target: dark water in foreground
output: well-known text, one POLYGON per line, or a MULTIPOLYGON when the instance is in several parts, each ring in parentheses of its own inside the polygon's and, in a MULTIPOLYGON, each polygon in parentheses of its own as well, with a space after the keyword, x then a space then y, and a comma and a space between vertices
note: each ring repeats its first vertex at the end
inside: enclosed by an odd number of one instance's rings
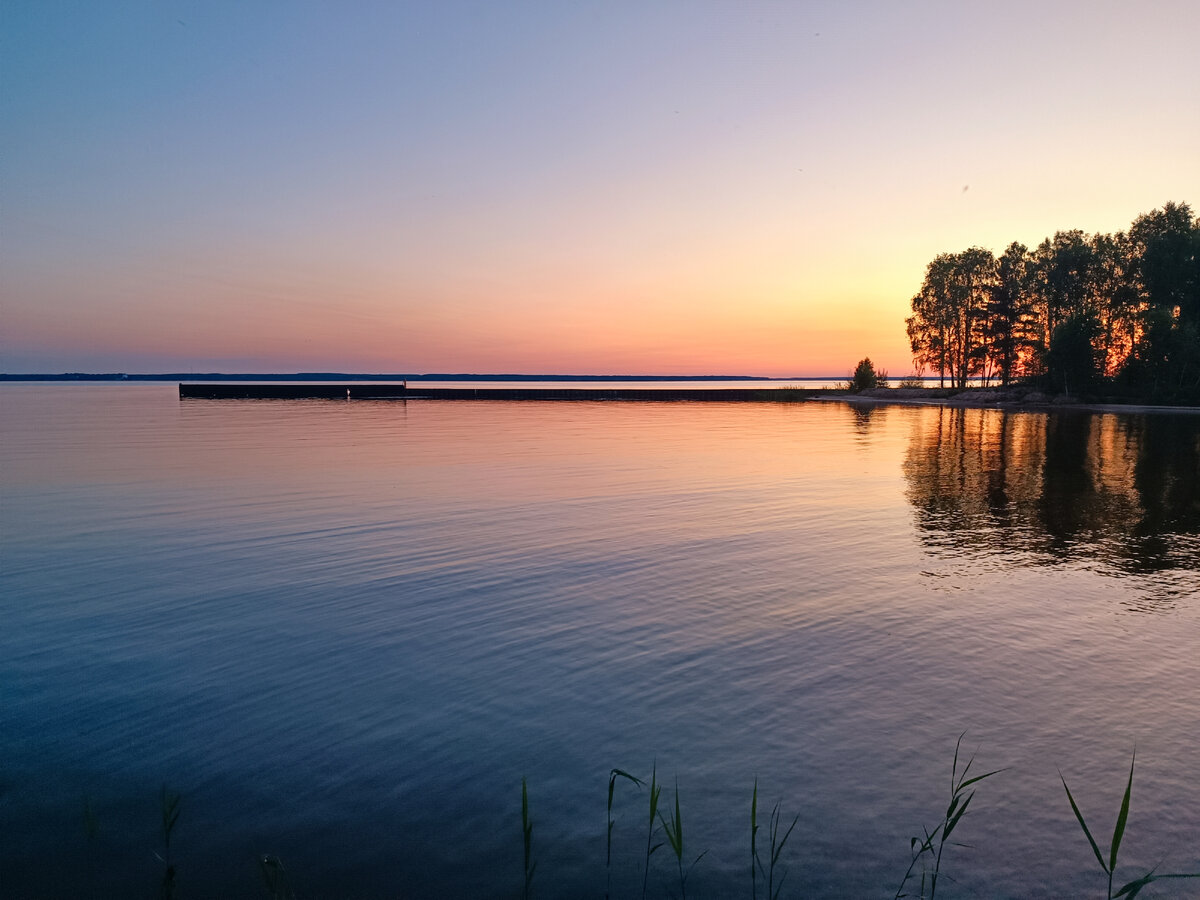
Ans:
MULTIPOLYGON (((173 385, 14 385, 0 387, 0 539, 0 897, 153 896, 160 876, 158 788, 164 782, 184 796, 172 844, 182 897, 264 897, 254 859, 265 852, 282 857, 300 897, 513 897, 521 892, 520 778, 528 777, 539 896, 603 896, 606 775, 613 766, 679 783, 691 855, 708 850, 688 882, 688 897, 746 896, 750 789, 757 775, 761 804, 801 817, 786 851, 786 896, 892 896, 908 861, 908 839, 942 812, 955 736, 965 729, 979 767, 1010 769, 983 784, 945 862, 944 897, 1055 897, 1104 892, 1098 868, 1061 792, 1060 768, 1103 842, 1111 832, 1134 744, 1139 758, 1119 876, 1200 868, 1200 418, 797 404, 177 401, 173 385), (83 797, 91 797, 101 831, 89 842, 82 821, 83 797)), ((614 894, 640 896, 645 794, 618 787, 614 894)), ((651 864, 651 896, 664 896, 673 874, 662 849, 651 864)), ((1194 896, 1197 882, 1153 885, 1151 896, 1194 896)))

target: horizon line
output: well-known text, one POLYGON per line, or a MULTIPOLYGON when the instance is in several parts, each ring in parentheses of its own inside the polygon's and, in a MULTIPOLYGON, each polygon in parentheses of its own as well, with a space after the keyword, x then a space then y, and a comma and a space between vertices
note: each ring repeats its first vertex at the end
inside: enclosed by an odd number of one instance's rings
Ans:
POLYGON ((233 379, 260 378, 309 379, 326 378, 433 380, 672 380, 728 380, 785 381, 845 379, 846 375, 814 375, 772 376, 733 374, 674 375, 650 374, 485 373, 445 372, 411 373, 362 373, 330 371, 290 372, 180 372, 135 373, 117 372, 71 372, 0 373, 0 380, 88 380, 165 380, 207 378, 229 378, 233 379))

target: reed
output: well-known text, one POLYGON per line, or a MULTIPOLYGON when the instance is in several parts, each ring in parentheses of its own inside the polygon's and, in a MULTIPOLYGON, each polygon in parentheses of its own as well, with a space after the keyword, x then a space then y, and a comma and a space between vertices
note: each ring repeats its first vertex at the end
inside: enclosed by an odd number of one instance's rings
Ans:
POLYGON ((613 768, 610 772, 608 783, 607 804, 607 832, 606 855, 606 887, 605 896, 606 900, 611 896, 611 858, 612 836, 615 821, 613 817, 613 802, 616 782, 618 778, 623 778, 640 787, 644 784, 640 779, 621 769, 613 768))
POLYGON ((676 858, 681 896, 681 900, 686 900, 686 880, 692 869, 707 852, 703 851, 687 868, 686 873, 682 863, 685 853, 683 822, 681 811, 678 778, 676 778, 674 811, 670 815, 669 820, 660 813, 659 818, 668 843, 676 858))
POLYGON ((180 814, 181 796, 168 790, 167 786, 163 784, 160 791, 160 808, 163 843, 163 854, 159 857, 165 866, 161 889, 162 900, 173 900, 176 893, 176 869, 171 854, 171 836, 180 814))
POLYGON ((89 842, 93 841, 99 836, 100 830, 99 820, 95 810, 94 804, 90 795, 85 795, 83 802, 83 809, 82 814, 84 830, 86 836, 89 842))
POLYGON ((1134 898, 1148 885, 1154 881, 1164 879, 1181 879, 1200 878, 1200 873, 1169 873, 1157 874, 1154 869, 1126 884, 1113 893, 1113 883, 1120 845, 1127 825, 1136 753, 1136 748, 1131 757, 1131 763, 1126 787, 1116 821, 1106 860, 1090 830, 1061 772, 1059 774, 1073 812, 1100 866, 1107 878, 1107 900, 1118 898, 1134 898))
POLYGON ((82 813, 84 832, 87 839, 86 873, 89 896, 95 896, 96 843, 100 833, 100 823, 92 799, 89 794, 84 796, 82 813))
POLYGON ((652 844, 658 810, 661 788, 656 779, 656 762, 655 762, 649 787, 649 810, 646 848, 644 860, 642 895, 643 900, 646 895, 649 868, 651 857, 662 845, 662 843, 652 844))
POLYGON ((260 871, 270 900, 294 900, 294 893, 291 888, 287 874, 282 862, 277 856, 269 855, 264 855, 259 858, 260 871))
POLYGON ((976 790, 966 791, 972 786, 1004 770, 1000 769, 972 777, 968 777, 974 758, 969 759, 960 775, 957 766, 962 740, 966 732, 962 732, 957 739, 952 767, 950 800, 943 818, 932 830, 924 829, 924 838, 912 837, 909 843, 913 856, 895 895, 895 900, 909 896, 904 889, 918 861, 922 862, 921 895, 924 900, 927 880, 929 888, 928 900, 934 900, 944 849, 951 835, 965 814, 976 790), (932 870, 928 869, 932 858, 932 870))
POLYGON ((750 821, 751 826, 750 835, 750 868, 752 891, 752 900, 757 900, 757 868, 761 868, 758 858, 757 849, 757 834, 759 827, 757 820, 757 777, 755 777, 752 794, 750 821))
POLYGON ((786 871, 781 875, 778 887, 775 886, 775 871, 785 845, 798 821, 799 815, 795 817, 782 838, 779 837, 780 815, 780 803, 775 804, 769 818, 768 832, 770 839, 770 849, 768 857, 768 865, 764 868, 758 854, 757 841, 757 832, 760 827, 757 822, 757 777, 754 783, 751 810, 751 856, 752 900, 757 899, 756 866, 767 880, 767 900, 778 900, 786 875, 786 871))
POLYGON ((521 811, 524 853, 524 882, 523 897, 527 900, 531 894, 531 886, 537 863, 532 860, 531 849, 532 832, 533 828, 529 813, 527 790, 527 779, 522 777, 522 806, 521 811))
MULTIPOLYGON (((693 869, 708 854, 706 849, 685 866, 683 861, 688 855, 678 778, 676 782, 673 808, 661 809, 662 785, 658 782, 656 761, 648 783, 622 769, 610 769, 607 797, 606 899, 611 897, 612 839, 615 826, 614 809, 616 783, 621 780, 650 789, 641 897, 647 897, 649 868, 654 854, 666 843, 675 857, 680 900, 686 900, 686 887, 693 869)), ((913 857, 895 894, 896 899, 912 896, 907 890, 920 864, 920 898, 935 900, 945 851, 972 802, 979 783, 1006 769, 973 775, 974 755, 958 770, 966 731, 958 736, 952 761, 949 802, 940 821, 909 842, 913 857)), ((1060 770, 1059 777, 1074 815, 1106 879, 1105 900, 1136 898, 1155 881, 1200 878, 1200 872, 1159 873, 1158 866, 1114 890, 1119 857, 1128 826, 1136 758, 1134 753, 1109 846, 1103 851, 1060 770)), ((785 830, 778 802, 765 822, 760 822, 758 814, 758 782, 754 778, 750 810, 751 898, 757 900, 759 881, 764 882, 766 900, 779 900, 787 874, 780 865, 781 856, 800 818, 796 815, 785 830), (766 825, 763 841, 758 835, 766 825)), ((162 785, 159 796, 162 848, 154 854, 164 865, 160 896, 173 899, 178 893, 176 865, 173 855, 174 832, 180 817, 181 796, 162 785)), ((294 900, 295 893, 279 857, 264 855, 257 860, 269 900, 294 900)), ((527 778, 521 778, 521 822, 524 852, 524 899, 529 899, 537 866, 532 850, 533 823, 530 817, 527 778)), ((84 831, 88 842, 88 882, 95 881, 90 863, 101 828, 92 799, 85 795, 82 805, 84 831)), ((667 882, 666 891, 673 896, 673 887, 667 882)))

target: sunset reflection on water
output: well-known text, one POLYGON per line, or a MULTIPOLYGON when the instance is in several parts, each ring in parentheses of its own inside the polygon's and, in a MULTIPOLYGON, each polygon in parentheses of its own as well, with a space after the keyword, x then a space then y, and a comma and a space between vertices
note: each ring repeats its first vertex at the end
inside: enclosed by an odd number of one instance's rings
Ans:
POLYGON ((1200 568, 1200 440, 1194 418, 1184 416, 1069 413, 1039 414, 972 409, 928 408, 916 416, 903 462, 907 497, 914 509, 920 541, 934 554, 947 558, 960 554, 997 557, 1015 565, 1085 564, 1110 575, 1174 572, 1181 577, 1163 582, 1159 599, 1164 601, 1184 590, 1197 591, 1196 573, 1200 568))

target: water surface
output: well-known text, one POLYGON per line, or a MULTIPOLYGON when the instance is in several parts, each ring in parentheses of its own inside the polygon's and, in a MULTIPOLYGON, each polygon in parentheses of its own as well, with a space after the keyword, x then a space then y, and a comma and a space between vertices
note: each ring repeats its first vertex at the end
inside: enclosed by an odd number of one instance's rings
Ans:
MULTIPOLYGON (((520 780, 528 777, 541 896, 602 895, 607 772, 614 766, 678 783, 693 853, 708 849, 688 884, 689 897, 720 897, 747 890, 749 794, 757 775, 761 803, 801 817, 786 852, 791 896, 891 896, 908 861, 908 839, 941 812, 955 739, 964 729, 979 766, 1009 770, 983 784, 960 834, 974 848, 949 850, 947 896, 1058 897, 1096 883, 1095 861, 1062 796, 1059 768, 1099 832, 1110 833, 1135 743, 1139 761, 1123 858, 1131 867, 1199 870, 1200 600, 1200 422, 1192 417, 763 403, 182 401, 170 384, 14 385, 0 387, 3 568, 0 572, 0 877, 5 896, 152 895, 159 875, 158 790, 164 782, 185 796, 172 848, 187 896, 260 897, 256 855, 280 855, 301 896, 515 896, 521 890, 520 780), (82 798, 90 796, 102 829, 89 843, 81 823, 82 798)), ((640 895, 645 793, 617 794, 615 893, 640 895)), ((662 897, 672 869, 656 854, 651 892, 662 897)), ((1155 896, 1189 896, 1176 883, 1155 896)))

